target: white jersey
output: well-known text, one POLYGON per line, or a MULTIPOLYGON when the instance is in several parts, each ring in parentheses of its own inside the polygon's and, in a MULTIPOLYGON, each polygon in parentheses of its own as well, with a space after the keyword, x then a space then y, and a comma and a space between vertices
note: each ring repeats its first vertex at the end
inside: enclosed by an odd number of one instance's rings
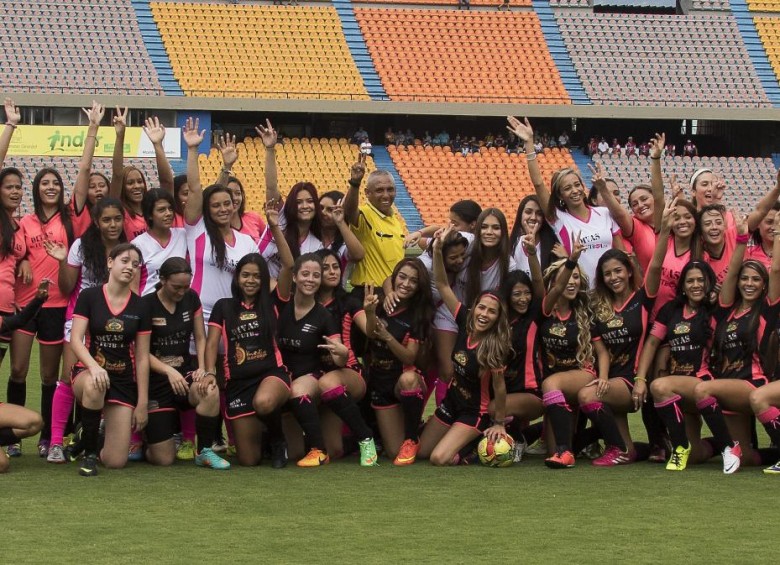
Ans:
MULTIPOLYGON (((270 229, 267 226, 260 239, 259 246, 260 252, 267 262, 271 278, 277 278, 281 268, 281 261, 279 257, 277 246, 270 229)), ((300 255, 317 251, 323 248, 321 240, 309 232, 304 240, 300 243, 300 255)))
POLYGON ((556 220, 550 224, 554 231, 556 236, 568 253, 570 253, 572 237, 579 233, 584 249, 578 263, 581 270, 588 278, 591 290, 595 285, 595 277, 597 265, 600 258, 604 253, 613 247, 613 236, 620 234, 620 230, 606 207, 589 207, 589 216, 584 222, 568 212, 558 210, 556 220))
POLYGON ((139 291, 139 295, 143 296, 154 292, 156 286, 159 281, 159 270, 161 266, 168 258, 174 257, 187 258, 187 240, 185 228, 172 228, 170 239, 164 247, 150 232, 146 232, 136 237, 132 242, 141 251, 143 258, 143 263, 141 267, 139 291))
POLYGON ((67 260, 68 266, 79 269, 79 275, 75 286, 70 295, 66 311, 66 320, 71 320, 76 302, 82 290, 93 287, 100 286, 104 281, 96 279, 93 273, 85 267, 82 249, 82 241, 80 237, 73 242, 68 253, 67 260))
POLYGON ((258 252, 258 247, 252 238, 233 229, 234 245, 226 244, 225 266, 221 268, 216 265, 213 247, 206 231, 204 221, 201 217, 194 225, 185 224, 186 238, 190 264, 193 272, 192 289, 199 294, 202 304, 204 321, 208 322, 213 306, 219 299, 231 296, 231 285, 234 272, 238 263, 245 255, 258 252))
MULTIPOLYGON (((518 240, 513 256, 516 266, 516 270, 524 271, 530 278, 531 276, 529 261, 528 256, 523 248, 522 242, 518 240)), ((536 245, 536 256, 541 258, 541 242, 536 245)))

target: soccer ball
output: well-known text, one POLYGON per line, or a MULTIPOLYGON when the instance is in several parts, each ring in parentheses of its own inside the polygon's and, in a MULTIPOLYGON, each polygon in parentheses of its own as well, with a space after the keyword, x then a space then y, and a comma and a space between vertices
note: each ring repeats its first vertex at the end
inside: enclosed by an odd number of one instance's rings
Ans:
POLYGON ((486 436, 480 442, 477 449, 479 458, 482 464, 491 467, 507 467, 513 464, 513 453, 514 441, 511 436, 507 435, 495 442, 490 441, 486 436))

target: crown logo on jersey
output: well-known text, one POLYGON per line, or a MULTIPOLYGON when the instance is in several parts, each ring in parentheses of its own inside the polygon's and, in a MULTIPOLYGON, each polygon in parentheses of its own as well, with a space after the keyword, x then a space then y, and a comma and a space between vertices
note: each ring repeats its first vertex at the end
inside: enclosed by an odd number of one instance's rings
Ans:
POLYGON ((691 326, 689 322, 680 322, 675 326, 673 334, 678 335, 682 335, 689 334, 691 330, 691 326))
POLYGON ((737 323, 733 321, 729 323, 726 329, 727 332, 735 332, 737 329, 737 323))
POLYGON ((467 357, 466 353, 462 351, 457 351, 459 352, 454 353, 453 358, 459 365, 464 366, 467 364, 467 357))
POLYGON ((613 329, 623 327, 623 318, 618 316, 616 316, 613 318, 606 324, 608 328, 613 329))
POLYGON ((257 313, 254 311, 244 311, 240 313, 239 317, 240 321, 244 321, 253 320, 257 319, 257 313))
POLYGON ((105 331, 110 332, 123 332, 124 328, 124 324, 123 320, 116 318, 110 318, 106 323, 105 327, 105 331))
POLYGON ((555 324, 550 327, 549 333, 555 336, 560 337, 565 337, 566 333, 566 329, 565 325, 561 324, 555 324))

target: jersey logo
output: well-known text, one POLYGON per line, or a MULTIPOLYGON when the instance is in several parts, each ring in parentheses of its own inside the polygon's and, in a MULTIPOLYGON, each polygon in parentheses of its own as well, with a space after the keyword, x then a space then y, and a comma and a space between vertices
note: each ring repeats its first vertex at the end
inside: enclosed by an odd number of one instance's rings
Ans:
POLYGON ((120 319, 116 318, 111 318, 106 322, 105 331, 119 333, 124 331, 124 321, 120 319))
POLYGON ((190 313, 189 311, 185 311, 182 315, 182 321, 185 322, 185 323, 190 321, 190 313))
POLYGON ((454 352, 453 358, 459 365, 464 366, 467 364, 467 354, 463 351, 459 351, 455 353, 454 352))
POLYGON ((562 324, 555 324, 550 327, 549 332, 551 334, 558 337, 565 337, 566 333, 566 326, 562 324))
POLYGON ((613 329, 615 328, 619 328, 623 327, 623 321, 622 317, 616 316, 613 318, 606 324, 608 328, 613 329))
POLYGON ((153 317, 151 321, 153 326, 165 326, 167 325, 167 321, 164 317, 162 318, 153 317))
POLYGON ((106 360, 103 354, 98 350, 95 355, 94 358, 97 364, 102 368, 104 368, 106 363, 106 360))
POLYGON ((726 329, 727 332, 735 332, 737 329, 737 323, 733 321, 729 323, 726 329))
POLYGON ((673 334, 680 335, 689 334, 691 330, 691 326, 689 322, 680 322, 675 326, 673 334))
POLYGON ((236 344, 235 350, 236 364, 241 366, 246 360, 246 352, 240 345, 236 344))
POLYGON ((301 330, 304 333, 316 333, 318 329, 314 325, 306 323, 307 324, 304 324, 301 330))
POLYGON ((245 311, 240 313, 239 318, 241 321, 245 321, 257 319, 257 313, 253 311, 245 311))

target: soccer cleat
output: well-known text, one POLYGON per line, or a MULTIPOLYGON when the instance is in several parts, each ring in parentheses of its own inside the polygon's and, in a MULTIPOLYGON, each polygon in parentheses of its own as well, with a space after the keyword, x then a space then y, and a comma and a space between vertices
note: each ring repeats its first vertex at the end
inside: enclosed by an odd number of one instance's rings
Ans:
POLYGON ((312 467, 321 466, 329 463, 329 456, 322 451, 316 448, 312 448, 302 459, 297 462, 297 466, 302 467, 312 467))
POLYGON ((65 454, 69 461, 74 462, 83 451, 83 447, 82 438, 83 428, 79 422, 76 427, 68 445, 65 449, 65 454))
POLYGON ((582 449, 578 455, 578 457, 583 457, 591 460, 592 461, 597 459, 601 457, 604 453, 604 449, 599 441, 595 441, 582 449))
POLYGON ((603 455, 593 460, 591 465, 603 467, 608 467, 633 463, 636 458, 636 452, 621 451, 617 446, 608 446, 603 455))
MULTIPOLYGON (((277 441, 271 442, 270 447, 272 468, 277 469, 285 468, 288 462, 287 443, 283 440, 279 440, 277 441)), ((235 447, 234 452, 235 454, 235 447)))
POLYGON ((8 457, 22 457, 22 443, 13 443, 6 447, 5 451, 8 455, 8 457))
POLYGON ((144 461, 143 445, 139 443, 134 443, 130 445, 128 455, 128 461, 137 462, 144 461))
POLYGON ((360 465, 365 467, 378 466, 378 457, 374 440, 373 437, 359 441, 360 457, 360 465))
POLYGON ((673 471, 681 471, 685 470, 689 456, 691 452, 690 444, 687 448, 680 446, 675 447, 666 466, 666 470, 673 471))
POLYGON ((217 470, 229 470, 231 466, 230 463, 215 453, 209 448, 204 448, 195 458, 195 464, 200 467, 208 467, 217 470))
POLYGON ((545 460, 545 465, 550 468, 555 469, 573 468, 575 465, 575 459, 573 453, 570 451, 565 451, 563 452, 558 452, 545 460))
POLYGON ((662 463, 666 461, 666 449, 662 446, 656 446, 658 445, 652 447, 648 459, 649 462, 658 463, 662 463))
MULTIPOLYGON (((186 440, 182 441, 177 450, 176 457, 177 460, 188 461, 195 459, 195 450, 193 442, 186 440)), ((208 449, 209 452, 213 450, 208 449)))
POLYGON ((739 442, 734 442, 733 446, 728 446, 722 451, 723 463, 723 470, 724 474, 733 474, 739 469, 741 461, 742 451, 739 442))
POLYGON ((546 455, 548 452, 546 441, 545 442, 542 438, 538 439, 526 448, 525 453, 532 455, 546 455))
POLYGON ((523 439, 523 441, 517 440, 514 444, 512 448, 512 459, 513 463, 520 463, 528 447, 527 443, 523 439))
MULTIPOLYGON (((236 445, 230 444, 227 447, 226 452, 227 456, 231 457, 235 457, 237 453, 236 445)), ((285 459, 285 463, 286 465, 286 461, 285 459)))
POLYGON ((780 474, 780 461, 769 467, 764 469, 763 472, 766 474, 780 474))
POLYGON ((419 449, 419 440, 417 443, 409 438, 402 443, 397 456, 393 462, 394 465, 399 466, 411 465, 415 462, 416 456, 419 449))
POLYGON ((37 446, 39 457, 46 458, 48 455, 50 447, 50 440, 40 440, 37 446))
POLYGON ((219 454, 226 453, 227 447, 223 439, 220 438, 213 442, 211 447, 212 451, 219 454))
POLYGON ((47 462, 55 464, 63 464, 68 462, 63 449, 61 445, 55 444, 49 448, 47 458, 47 462))
POLYGON ((87 454, 83 459, 80 465, 79 470, 79 475, 87 477, 91 476, 95 476, 98 474, 97 457, 95 454, 87 454))

